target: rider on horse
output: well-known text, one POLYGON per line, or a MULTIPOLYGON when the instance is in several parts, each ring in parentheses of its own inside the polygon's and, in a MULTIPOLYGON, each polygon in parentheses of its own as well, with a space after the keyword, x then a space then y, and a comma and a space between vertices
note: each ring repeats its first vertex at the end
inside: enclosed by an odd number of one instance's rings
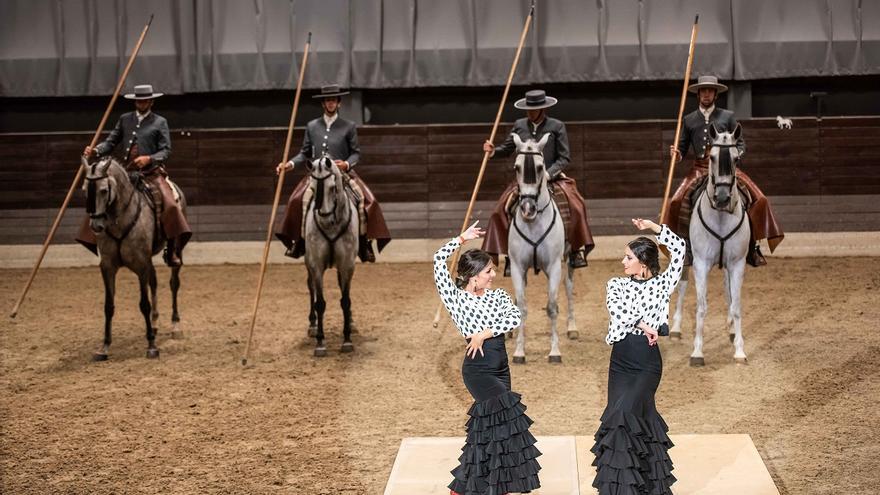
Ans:
MULTIPOLYGON (((566 241, 571 245, 569 265, 574 268, 580 268, 587 265, 585 257, 594 247, 587 219, 585 202, 578 190, 574 179, 566 176, 563 172, 570 160, 568 137, 564 123, 547 115, 546 109, 556 104, 558 99, 546 95, 544 90, 534 90, 526 92, 526 97, 515 102, 514 107, 527 111, 527 117, 518 119, 506 140, 498 148, 487 140, 482 147, 494 157, 509 157, 517 150, 512 134, 517 134, 523 141, 530 139, 537 141, 548 132, 550 136, 543 150, 543 155, 551 180, 550 185, 565 226, 566 241)), ((506 254, 511 211, 515 207, 518 193, 515 179, 502 194, 492 214, 482 248, 496 258, 501 253, 506 254)), ((510 276, 509 260, 505 261, 504 276, 510 276)))
MULTIPOLYGON (((694 156, 693 167, 672 197, 661 223, 667 225, 679 236, 688 239, 690 219, 693 205, 693 193, 698 190, 703 183, 708 171, 710 144, 709 129, 713 124, 718 132, 733 132, 737 126, 737 122, 732 111, 720 108, 715 105, 718 94, 728 91, 727 86, 720 84, 715 76, 700 76, 697 83, 689 86, 689 91, 698 95, 699 108, 684 117, 678 145, 669 147, 679 162, 692 147, 694 156)), ((761 253, 756 241, 762 239, 767 239, 771 254, 783 239, 784 235, 773 214, 769 201, 754 182, 737 166, 736 171, 737 183, 747 198, 752 237, 746 262, 754 266, 765 265, 766 261, 761 253)), ((745 152, 745 144, 741 135, 736 144, 741 158, 745 152)), ((690 253, 688 253, 688 265, 690 262, 690 253)))
MULTIPOLYGON (((359 227, 359 244, 358 255, 362 262, 376 262, 370 239, 377 239, 377 247, 380 252, 391 239, 380 207, 374 195, 353 169, 360 157, 356 123, 339 117, 338 111, 341 105, 341 96, 349 94, 336 84, 321 87, 321 93, 312 97, 320 99, 324 112, 322 116, 307 123, 301 152, 287 163, 278 165, 277 170, 292 170, 295 164, 302 165, 325 154, 329 155, 342 173, 348 189, 353 194, 358 205, 359 227)), ((304 214, 314 194, 309 187, 309 178, 307 175, 298 183, 289 199, 281 227, 275 234, 287 248, 285 255, 299 259, 305 252, 305 241, 302 234, 304 227, 304 214)))
MULTIPOLYGON (((121 143, 125 142, 125 149, 120 158, 130 171, 137 171, 143 178, 151 190, 155 204, 159 211, 160 222, 167 242, 164 258, 167 265, 174 267, 182 265, 181 252, 191 236, 192 232, 170 185, 166 179, 168 175, 164 166, 171 153, 171 144, 169 128, 166 119, 152 111, 153 101, 164 93, 154 93, 151 85, 136 85, 133 93, 123 95, 127 99, 135 100, 136 111, 123 114, 105 141, 92 148, 88 146, 83 150, 86 157, 102 157, 112 153, 121 143)), ((97 255, 97 243, 95 235, 89 226, 89 219, 85 218, 75 239, 97 255)))

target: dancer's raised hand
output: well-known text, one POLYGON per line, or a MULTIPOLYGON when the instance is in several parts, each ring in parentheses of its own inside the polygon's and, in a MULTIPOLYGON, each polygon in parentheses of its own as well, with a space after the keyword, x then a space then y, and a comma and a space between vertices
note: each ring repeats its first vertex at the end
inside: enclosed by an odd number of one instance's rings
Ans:
POLYGON ((658 224, 650 220, 640 218, 636 218, 631 220, 634 226, 639 230, 645 230, 649 229, 655 233, 660 233, 661 228, 658 224))
POLYGON ((475 239, 482 237, 485 233, 483 229, 476 227, 479 221, 477 220, 469 227, 463 232, 459 236, 463 242, 475 239))

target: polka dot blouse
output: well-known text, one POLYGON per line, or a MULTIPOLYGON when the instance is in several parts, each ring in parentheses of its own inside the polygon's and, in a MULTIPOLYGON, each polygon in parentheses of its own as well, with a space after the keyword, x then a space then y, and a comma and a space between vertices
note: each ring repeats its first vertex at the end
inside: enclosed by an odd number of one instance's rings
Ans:
POLYGON ((671 294, 682 274, 685 254, 685 241, 672 232, 666 225, 662 225, 656 240, 668 248, 671 260, 666 270, 659 275, 646 280, 637 280, 632 277, 617 277, 609 280, 606 286, 606 304, 610 318, 606 342, 610 345, 624 339, 629 332, 641 336, 644 332, 635 326, 641 321, 658 330, 663 324, 668 324, 669 302, 671 294))
POLYGON ((492 336, 498 336, 508 332, 518 327, 521 321, 521 315, 518 307, 514 305, 509 295, 502 289, 487 289, 483 295, 478 296, 457 287, 454 283, 447 266, 447 260, 460 245, 459 239, 455 238, 439 249, 434 256, 434 276, 437 289, 443 303, 462 336, 468 337, 485 329, 492 329, 492 336))

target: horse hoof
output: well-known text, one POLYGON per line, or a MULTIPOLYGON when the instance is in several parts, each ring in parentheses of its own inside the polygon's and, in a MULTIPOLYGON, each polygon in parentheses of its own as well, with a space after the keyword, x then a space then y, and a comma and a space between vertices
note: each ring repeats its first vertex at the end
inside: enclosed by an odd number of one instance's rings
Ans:
POLYGON ((682 338, 681 332, 670 332, 669 336, 670 338, 670 340, 680 341, 682 338))
POLYGON ((525 356, 514 356, 513 359, 513 363, 518 364, 524 364, 526 363, 526 359, 525 356))
POLYGON ((559 355, 551 355, 549 356, 548 357, 548 362, 551 363, 562 363, 562 357, 559 355))
POLYGON ((579 337, 579 332, 577 331, 569 331, 568 330, 567 335, 570 340, 577 340, 579 337))
POLYGON ((322 347, 314 349, 314 356, 317 357, 324 357, 327 355, 326 348, 322 347))
POLYGON ((316 337, 317 333, 317 326, 309 326, 307 333, 308 337, 312 338, 316 337))
POLYGON ((350 353, 354 351, 354 348, 353 343, 349 342, 344 342, 341 348, 341 352, 346 353, 350 353))
POLYGON ((733 343, 735 339, 735 334, 731 333, 730 335, 729 333, 729 339, 730 343, 733 343))
POLYGON ((705 365, 705 362, 703 357, 691 357, 690 360, 690 366, 697 367, 697 366, 701 367, 705 365))
POLYGON ((745 357, 735 357, 735 363, 737 364, 741 364, 743 365, 748 364, 747 358, 745 357))
POLYGON ((95 352, 92 358, 94 362, 108 361, 108 354, 101 352, 95 352))
POLYGON ((159 353, 160 355, 159 349, 155 348, 153 348, 147 350, 146 357, 150 359, 154 359, 159 358, 159 353))

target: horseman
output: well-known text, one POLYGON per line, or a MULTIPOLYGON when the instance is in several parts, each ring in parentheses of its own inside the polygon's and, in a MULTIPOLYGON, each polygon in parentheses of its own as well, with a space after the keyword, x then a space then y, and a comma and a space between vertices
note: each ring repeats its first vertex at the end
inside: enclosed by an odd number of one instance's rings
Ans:
MULTIPOLYGON (((689 86, 688 90, 698 96, 699 108, 684 117, 678 145, 669 148, 679 162, 691 147, 695 156, 692 169, 673 195, 661 223, 669 226, 677 234, 687 240, 693 203, 693 193, 699 189, 708 173, 710 144, 709 127, 713 124, 718 132, 733 132, 738 125, 732 111, 720 108, 715 105, 718 95, 728 90, 727 86, 719 83, 715 76, 700 76, 697 83, 689 86)), ((767 239, 771 254, 785 236, 775 219, 769 201, 754 182, 737 165, 736 170, 737 183, 746 197, 752 236, 746 261, 753 266, 760 266, 767 263, 760 250, 756 240, 767 239)), ((745 144, 741 134, 736 144, 741 158, 745 152, 745 144)))
MULTIPOLYGON (((339 116, 341 96, 350 94, 335 84, 321 87, 321 93, 312 97, 322 100, 323 115, 307 123, 301 152, 288 162, 279 164, 277 170, 292 170, 295 165, 302 165, 326 154, 332 158, 342 174, 348 190, 353 196, 358 205, 359 227, 359 244, 358 255, 362 262, 376 262, 370 239, 376 239, 379 252, 391 239, 380 207, 373 194, 363 181, 353 170, 360 158, 356 124, 339 116)), ((281 229, 274 234, 287 248, 285 255, 299 259, 305 252, 305 241, 303 236, 305 214, 315 191, 309 188, 309 179, 307 175, 298 183, 289 199, 281 229)))
MULTIPOLYGON (((171 153, 171 145, 169 127, 165 118, 152 111, 155 99, 164 93, 154 93, 151 85, 136 85, 133 93, 124 95, 124 97, 135 101, 135 111, 126 113, 121 116, 106 140, 94 147, 87 146, 84 150, 84 156, 100 158, 113 153, 120 144, 125 143, 121 158, 130 171, 138 172, 144 179, 151 191, 155 205, 159 210, 160 223, 167 241, 164 259, 168 266, 177 267, 182 265, 181 253, 192 234, 191 230, 169 182, 165 165, 171 153)), ((76 240, 97 255, 96 236, 89 226, 89 221, 87 217, 80 228, 76 240)))
MULTIPOLYGON (((516 134, 524 141, 531 139, 538 141, 546 134, 551 135, 543 149, 543 155, 549 176, 552 193, 564 223, 566 240, 571 247, 568 263, 573 268, 587 267, 586 256, 594 246, 587 219, 585 202, 578 190, 574 179, 566 176, 563 172, 570 161, 568 136, 565 126, 560 120, 549 117, 546 110, 557 103, 557 99, 546 95, 544 90, 530 90, 523 98, 514 103, 516 109, 526 110, 527 117, 518 119, 504 142, 496 148, 489 140, 484 143, 483 150, 493 158, 510 156, 517 150, 512 134, 516 134)), ((496 258, 501 253, 506 254, 510 219, 518 197, 517 183, 515 179, 502 194, 492 214, 482 248, 496 258)), ((510 276, 509 258, 505 261, 504 276, 510 276)))

